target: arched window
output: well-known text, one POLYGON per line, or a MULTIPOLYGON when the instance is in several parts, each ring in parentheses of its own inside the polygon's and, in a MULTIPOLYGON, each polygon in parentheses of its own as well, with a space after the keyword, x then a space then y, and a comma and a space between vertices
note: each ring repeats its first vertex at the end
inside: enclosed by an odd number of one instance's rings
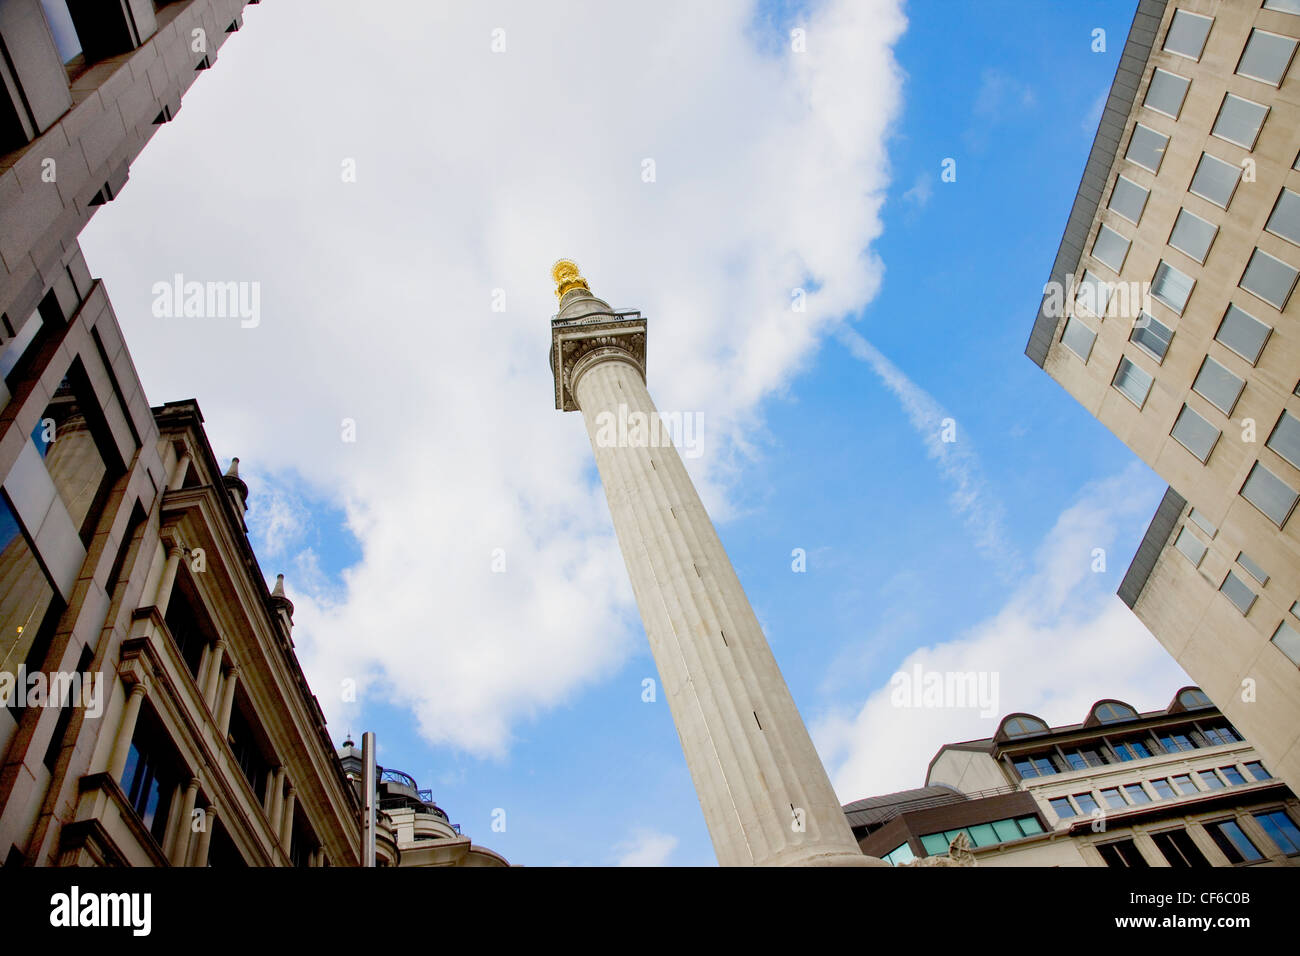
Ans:
POLYGON ((1108 701, 1098 705, 1095 709, 1094 714, 1100 723, 1110 723, 1134 719, 1138 717, 1136 710, 1129 705, 1114 701, 1108 701))
POLYGON ((1183 707, 1187 709, 1192 709, 1212 706, 1210 699, 1200 689, 1189 689, 1182 692, 1179 696, 1179 700, 1183 707))
POLYGON ((1037 718, 1025 715, 1009 717, 1003 724, 1003 731, 1007 737, 1018 737, 1045 732, 1049 729, 1045 723, 1037 718))

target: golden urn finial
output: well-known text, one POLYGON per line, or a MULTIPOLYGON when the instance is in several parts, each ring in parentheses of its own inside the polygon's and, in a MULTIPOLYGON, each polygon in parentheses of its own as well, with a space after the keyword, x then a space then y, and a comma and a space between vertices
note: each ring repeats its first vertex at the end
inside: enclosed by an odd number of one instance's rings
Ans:
POLYGON ((577 264, 571 260, 565 259, 559 259, 552 268, 552 276, 556 284, 556 297, 562 299, 565 294, 574 289, 581 289, 591 292, 586 281, 580 274, 577 264))

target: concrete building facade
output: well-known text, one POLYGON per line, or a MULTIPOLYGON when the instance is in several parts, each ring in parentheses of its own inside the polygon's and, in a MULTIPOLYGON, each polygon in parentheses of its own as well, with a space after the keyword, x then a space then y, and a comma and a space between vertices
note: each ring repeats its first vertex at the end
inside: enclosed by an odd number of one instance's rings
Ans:
POLYGON ((1028 345, 1025 352, 1170 485, 1119 593, 1163 645, 1256 746, 1277 776, 1300 789, 1300 520, 1294 516, 1300 488, 1300 336, 1295 288, 1300 262, 1300 83, 1294 64, 1300 29, 1300 6, 1292 0, 1141 0, 1028 345))
POLYGON ((1119 700, 1099 700, 1081 724, 1053 727, 1031 714, 1006 715, 993 737, 945 745, 931 761, 924 788, 854 802, 843 808, 863 850, 898 866, 944 854, 959 834, 965 834, 978 866, 1080 866, 1200 868, 1216 866, 1300 866, 1300 802, 1198 687, 1185 687, 1177 693, 1167 709, 1143 713, 1119 700))

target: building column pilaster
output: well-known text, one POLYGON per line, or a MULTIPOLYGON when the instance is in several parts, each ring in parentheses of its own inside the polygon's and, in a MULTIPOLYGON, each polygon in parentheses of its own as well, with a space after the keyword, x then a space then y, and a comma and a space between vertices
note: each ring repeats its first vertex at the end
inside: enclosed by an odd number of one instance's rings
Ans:
POLYGON ((217 816, 217 811, 215 805, 209 805, 205 810, 204 828, 200 832, 196 841, 190 865, 196 867, 208 867, 208 858, 212 834, 217 816))
POLYGON ((130 689, 109 762, 109 774, 121 784, 125 785, 122 776, 125 770, 135 729, 143 701, 147 692, 147 686, 142 682, 136 682, 130 689))
POLYGON ((178 570, 180 561, 183 555, 183 549, 178 543, 172 543, 168 550, 167 557, 154 601, 160 615, 165 615, 178 570))
POLYGON ((220 638, 212 644, 211 656, 203 688, 203 699, 210 711, 215 714, 218 702, 217 691, 224 660, 224 651, 226 644, 224 638, 220 638))
POLYGON ((232 665, 227 672, 217 716, 217 723, 220 737, 224 738, 228 735, 234 700, 238 682, 238 667, 232 665))
POLYGON ((282 818, 280 826, 280 841, 286 856, 290 855, 293 829, 293 822, 296 800, 296 790, 291 784, 288 788, 282 812, 282 818))
POLYGON ((198 777, 193 777, 188 783, 181 802, 178 826, 169 858, 173 866, 184 866, 191 848, 192 820, 200 784, 198 777))

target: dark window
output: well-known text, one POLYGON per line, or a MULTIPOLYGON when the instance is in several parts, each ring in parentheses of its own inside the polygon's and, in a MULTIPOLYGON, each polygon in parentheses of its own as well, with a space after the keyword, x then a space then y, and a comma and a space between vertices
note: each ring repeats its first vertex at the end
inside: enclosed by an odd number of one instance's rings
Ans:
POLYGON ((1220 772, 1230 785, 1240 785, 1246 782, 1243 776, 1235 766, 1219 767, 1220 772))
POLYGON ((1161 778, 1150 781, 1160 799, 1169 799, 1177 795, 1168 779, 1161 778))
POLYGON ((1127 807, 1128 805, 1118 788, 1108 788, 1100 791, 1103 798, 1107 805, 1113 809, 1122 809, 1127 807))
POLYGON ((1205 828, 1232 865, 1260 860, 1264 857, 1241 829, 1234 819, 1207 825, 1205 828))
POLYGON ((60 712, 44 757, 44 764, 52 773, 55 769, 58 757, 63 748, 64 740, 77 706, 81 706, 85 698, 87 682, 93 679, 90 669, 94 656, 90 647, 84 647, 79 659, 75 686, 71 681, 63 687, 63 699, 59 702, 60 712))
POLYGON ((1204 736, 1211 745, 1217 745, 1235 743, 1240 742, 1240 738, 1231 727, 1224 725, 1204 729, 1204 736))
POLYGON ((1034 756, 1015 759, 1014 765, 1021 778, 1029 778, 1056 774, 1058 772, 1048 756, 1034 756))
POLYGON ((1300 853, 1300 829, 1285 811, 1280 810, 1254 814, 1256 820, 1282 852, 1289 855, 1300 853))
POLYGON ((1172 868, 1193 869, 1206 868, 1210 866, 1209 862, 1186 831, 1181 829, 1151 835, 1153 840, 1172 868))
POLYGON ((232 710, 229 732, 229 742, 236 759, 254 793, 260 799, 263 793, 270 768, 259 747, 253 728, 237 703, 232 710))
POLYGON ((150 724, 142 713, 133 738, 122 780, 122 788, 138 816, 160 845, 164 842, 171 803, 179 778, 174 764, 168 757, 164 735, 150 724))
POLYGON ((1108 867, 1119 868, 1144 868, 1149 867, 1149 863, 1144 859, 1132 840, 1123 840, 1112 843, 1099 845, 1097 849, 1108 867))
POLYGON ((1256 781, 1260 781, 1272 778, 1261 762, 1253 761, 1244 764, 1256 781))
POLYGON ((1058 819, 1065 819, 1078 815, 1067 797, 1052 798, 1049 802, 1058 819))
POLYGON ((1177 753, 1183 751, 1191 751, 1195 748, 1188 736, 1181 734, 1169 734, 1160 738, 1161 743, 1167 753, 1177 753))
POLYGON ((1144 742, 1140 740, 1131 740, 1115 744, 1114 749, 1121 762, 1151 757, 1150 751, 1144 742))

